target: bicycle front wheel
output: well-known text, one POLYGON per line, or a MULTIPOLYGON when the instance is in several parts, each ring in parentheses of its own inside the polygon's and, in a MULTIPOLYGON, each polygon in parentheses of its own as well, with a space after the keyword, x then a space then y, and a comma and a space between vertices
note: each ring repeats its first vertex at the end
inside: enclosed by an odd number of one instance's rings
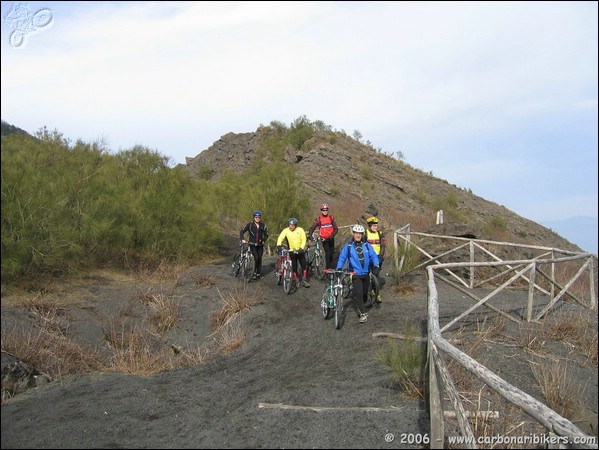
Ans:
POLYGON ((236 277, 239 275, 240 269, 240 253, 238 252, 234 255, 231 267, 231 274, 236 277))
POLYGON ((343 286, 342 291, 343 298, 348 298, 351 296, 352 290, 353 289, 351 275, 347 274, 343 276, 342 283, 343 286))
POLYGON ((323 257, 320 253, 317 253, 314 258, 314 271, 315 269, 316 276, 319 280, 323 280, 325 276, 325 271, 324 273, 325 265, 325 261, 323 257))
POLYGON ((254 274, 255 268, 255 261, 252 255, 250 254, 245 258, 244 265, 243 275, 246 281, 252 280, 251 279, 254 274))
POLYGON ((331 294, 330 288, 327 288, 321 300, 321 310, 324 320, 328 319, 331 311, 330 305, 329 307, 331 294))
POLYGON ((369 305, 374 305, 380 292, 380 286, 378 278, 374 275, 375 274, 370 273, 369 278, 370 278, 369 301, 369 305))
POLYGON ((290 267, 286 267, 284 268, 283 279, 283 285, 284 291, 288 294, 290 294, 292 290, 293 286, 292 271, 290 267))
POLYGON ((335 327, 336 329, 340 329, 342 320, 343 308, 343 294, 341 290, 338 290, 335 294, 335 327))

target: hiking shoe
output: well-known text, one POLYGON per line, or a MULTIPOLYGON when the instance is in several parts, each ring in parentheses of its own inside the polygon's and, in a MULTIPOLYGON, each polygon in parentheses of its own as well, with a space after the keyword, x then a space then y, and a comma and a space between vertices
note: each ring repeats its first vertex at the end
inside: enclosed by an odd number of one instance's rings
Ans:
POLYGON ((309 288, 310 287, 310 283, 306 280, 303 280, 302 283, 305 288, 309 288))
POLYGON ((377 296, 376 301, 377 303, 381 303, 382 301, 380 294, 378 295, 377 296))
POLYGON ((256 274, 255 276, 255 280, 260 280, 261 276, 260 274, 256 274))
POLYGON ((368 315, 364 313, 360 315, 359 319, 359 323, 365 323, 367 320, 368 315))

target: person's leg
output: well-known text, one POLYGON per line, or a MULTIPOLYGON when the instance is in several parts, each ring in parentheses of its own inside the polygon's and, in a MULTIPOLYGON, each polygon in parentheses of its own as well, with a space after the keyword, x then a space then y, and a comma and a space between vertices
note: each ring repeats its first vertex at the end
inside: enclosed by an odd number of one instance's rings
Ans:
POLYGON ((298 257, 297 253, 290 253, 291 257, 292 265, 293 278, 294 280, 298 280, 298 257))
POLYGON ((309 287, 310 285, 308 281, 307 280, 307 271, 308 273, 307 266, 305 257, 305 253, 302 253, 298 255, 298 260, 301 267, 302 272, 303 276, 302 275, 302 280, 304 287, 309 287))
POLYGON ((326 268, 329 269, 333 268, 334 248, 334 238, 330 238, 327 242, 324 243, 325 255, 326 264, 326 268))
POLYGON ((254 268, 253 279, 256 279, 259 272, 257 271, 258 259, 258 254, 257 247, 253 245, 251 245, 250 248, 251 253, 254 259, 254 268))
POLYGON ((364 295, 365 289, 367 295, 367 291, 364 282, 368 280, 368 276, 362 276, 354 275, 352 278, 352 294, 352 301, 354 308, 356 312, 360 318, 364 316, 365 312, 364 305, 364 295))
POLYGON ((262 261, 263 253, 264 249, 263 246, 256 246, 255 249, 256 249, 255 256, 255 272, 258 279, 261 275, 262 261))

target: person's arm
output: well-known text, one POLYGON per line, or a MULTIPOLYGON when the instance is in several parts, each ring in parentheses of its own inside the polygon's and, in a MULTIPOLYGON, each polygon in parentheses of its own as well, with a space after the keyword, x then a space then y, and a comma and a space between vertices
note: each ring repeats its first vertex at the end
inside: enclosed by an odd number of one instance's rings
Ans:
POLYGON ((277 240, 277 247, 281 246, 284 239, 285 239, 286 235, 286 233, 287 229, 284 229, 280 234, 277 240))
POLYGON ((380 265, 379 258, 373 247, 368 243, 367 243, 363 245, 367 247, 370 259, 370 266, 372 267, 372 271, 376 276, 380 271, 380 265))
POLYGON ((381 262, 384 257, 386 250, 386 239, 383 232, 380 232, 380 255, 379 255, 381 262))
POLYGON ((308 235, 310 240, 313 240, 313 231, 314 233, 316 226, 317 228, 317 219, 315 219, 311 225, 309 229, 308 235))
POLYGON ((344 245, 339 255, 337 263, 336 270, 341 270, 345 264, 348 254, 348 245, 344 245))
POLYGON ((241 228, 240 233, 240 240, 243 241, 245 233, 249 230, 249 224, 246 224, 245 226, 241 228))
POLYGON ((269 233, 268 228, 266 224, 264 224, 263 239, 263 243, 264 243, 268 240, 269 236, 269 233))
POLYGON ((305 250, 307 241, 306 238, 306 234, 304 230, 302 229, 300 229, 300 249, 305 250))
POLYGON ((333 232, 330 238, 331 239, 333 239, 337 234, 339 230, 337 225, 336 220, 333 220, 332 224, 333 228, 333 232))

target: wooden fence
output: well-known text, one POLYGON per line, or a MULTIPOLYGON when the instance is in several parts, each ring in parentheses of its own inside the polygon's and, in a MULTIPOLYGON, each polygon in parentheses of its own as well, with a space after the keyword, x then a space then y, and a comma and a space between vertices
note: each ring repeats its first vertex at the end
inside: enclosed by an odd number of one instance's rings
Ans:
POLYGON ((561 300, 568 297, 585 308, 596 311, 595 274, 594 267, 596 256, 588 253, 579 253, 537 246, 411 232, 408 225, 394 232, 395 264, 401 275, 426 267, 428 279, 428 323, 427 336, 431 448, 443 448, 445 441, 445 422, 444 399, 446 395, 452 407, 467 448, 478 448, 466 411, 442 356, 449 358, 475 376, 507 401, 526 413, 547 429, 550 435, 570 439, 579 443, 572 446, 561 444, 551 448, 598 448, 595 440, 566 419, 528 394, 507 382, 446 340, 441 334, 463 319, 479 307, 484 306, 512 321, 521 322, 521 318, 491 305, 489 300, 514 283, 523 282, 528 283, 528 299, 525 317, 528 322, 538 320, 553 310, 561 300), (438 296, 436 281, 442 281, 457 289, 473 301, 473 305, 441 327, 439 321, 439 305, 442 300, 438 296), (530 259, 502 260, 497 254, 497 248, 520 249, 528 254, 530 259), (434 256, 415 240, 415 236, 435 241, 440 240, 450 244, 451 248, 435 247, 439 252, 434 256), (576 264, 578 268, 569 280, 559 283, 556 276, 559 266, 576 264), (480 299, 470 292, 473 288, 493 283, 500 284, 489 294, 480 299), (574 293, 572 287, 576 280, 588 274, 588 292, 574 293), (540 292, 549 298, 547 305, 535 305, 535 292, 540 292), (415 263, 413 255, 415 251, 424 256, 426 261, 415 263), (453 258, 465 256, 468 262, 442 262, 453 258), (493 275, 481 270, 481 268, 492 269, 493 275), (545 285, 539 282, 538 276, 543 279, 545 285))

